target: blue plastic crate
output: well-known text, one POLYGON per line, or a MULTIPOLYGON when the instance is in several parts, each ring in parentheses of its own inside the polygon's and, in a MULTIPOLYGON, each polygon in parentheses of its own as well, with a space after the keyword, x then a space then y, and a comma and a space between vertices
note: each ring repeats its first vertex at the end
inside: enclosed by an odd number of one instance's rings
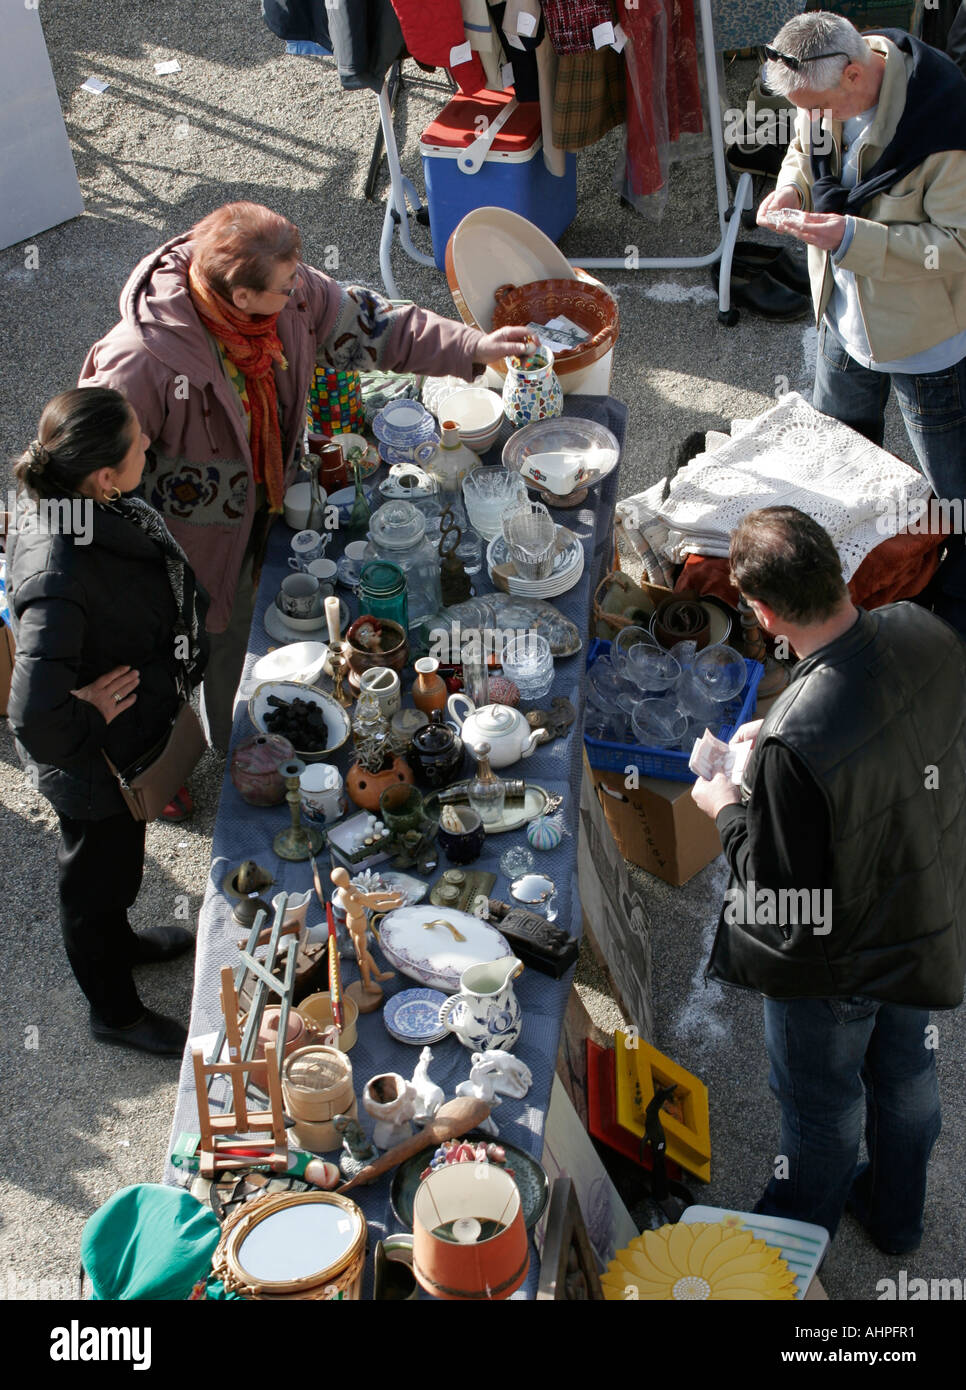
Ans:
MULTIPOLYGON (((644 775, 666 780, 693 782, 697 780, 688 765, 690 753, 643 747, 635 744, 616 743, 585 736, 584 741, 589 763, 594 769, 623 772, 632 765, 644 775)), ((721 723, 710 731, 727 743, 739 726, 749 720, 755 706, 757 689, 764 672, 762 664, 746 658, 748 677, 743 692, 722 705, 721 723)), ((590 644, 587 660, 588 670, 599 656, 609 655, 611 642, 595 638, 590 644)))

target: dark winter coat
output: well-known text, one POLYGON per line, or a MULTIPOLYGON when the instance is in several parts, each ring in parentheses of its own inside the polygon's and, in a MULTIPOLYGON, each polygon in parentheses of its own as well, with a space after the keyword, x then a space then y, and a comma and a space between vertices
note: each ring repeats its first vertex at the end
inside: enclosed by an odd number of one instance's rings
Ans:
MULTIPOLYGON (((179 618, 161 547, 133 523, 108 507, 91 504, 93 522, 88 545, 80 535, 50 534, 23 526, 8 539, 8 582, 16 655, 7 714, 21 757, 40 790, 59 813, 77 819, 100 820, 126 809, 103 752, 123 771, 161 740, 179 703, 176 640, 179 618), (70 694, 123 664, 140 672, 136 702, 108 724, 94 705, 70 694)), ((199 682, 208 651, 201 616, 202 657, 190 672, 191 684, 199 682)), ((207 605, 200 593, 193 600, 201 609, 207 605)), ((195 589, 191 572, 186 590, 195 589)))

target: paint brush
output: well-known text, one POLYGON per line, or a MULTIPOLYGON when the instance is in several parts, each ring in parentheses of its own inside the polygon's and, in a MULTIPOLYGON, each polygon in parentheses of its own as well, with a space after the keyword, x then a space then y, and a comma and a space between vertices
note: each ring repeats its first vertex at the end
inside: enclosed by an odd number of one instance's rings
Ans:
POLYGON ((331 901, 326 901, 325 908, 329 934, 328 941, 329 983, 331 1008, 334 1022, 339 1032, 343 1030, 343 1018, 340 963, 336 929, 331 901))

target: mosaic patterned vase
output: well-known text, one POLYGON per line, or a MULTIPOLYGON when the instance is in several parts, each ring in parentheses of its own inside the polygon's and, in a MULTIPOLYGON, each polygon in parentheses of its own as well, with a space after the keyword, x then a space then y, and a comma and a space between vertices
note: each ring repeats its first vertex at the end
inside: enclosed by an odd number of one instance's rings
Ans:
POLYGON ((353 370, 339 371, 318 366, 309 392, 307 406, 307 424, 310 432, 330 436, 337 433, 363 432, 365 419, 360 374, 353 370))
POLYGON ((505 414, 515 429, 536 420, 554 418, 563 413, 563 395, 561 386, 553 368, 553 353, 542 346, 539 351, 527 357, 507 357, 507 374, 502 393, 505 414))

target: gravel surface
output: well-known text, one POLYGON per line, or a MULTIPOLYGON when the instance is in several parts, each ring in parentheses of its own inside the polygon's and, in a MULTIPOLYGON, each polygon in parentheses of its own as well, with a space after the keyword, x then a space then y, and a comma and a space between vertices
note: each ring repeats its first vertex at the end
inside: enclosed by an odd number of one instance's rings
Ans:
MULTIPOLYGON (((86 205, 85 216, 36 237, 38 269, 25 269, 26 246, 0 252, 0 458, 18 454, 33 436, 42 404, 74 381, 89 346, 115 322, 119 288, 137 259, 223 202, 243 197, 267 203, 299 223, 308 260, 347 280, 380 286, 378 249, 383 207, 362 197, 377 120, 372 94, 341 92, 331 63, 289 57, 261 22, 253 1, 117 0, 108 9, 92 0, 44 0, 41 16, 86 205), (111 84, 101 96, 78 89, 91 74, 111 84), (158 77, 155 62, 178 58, 181 72, 158 77)), ((84 1221, 117 1187, 160 1178, 178 1067, 95 1043, 59 939, 55 895, 56 819, 20 771, 8 729, 0 726, 0 822, 5 865, 2 925, 6 983, 2 1004, 7 1141, 0 1165, 0 1252, 8 1297, 45 1298, 76 1292, 78 1242, 84 1221)), ((743 316, 735 329, 720 328, 706 271, 619 272, 602 275, 620 299, 621 334, 611 391, 631 409, 622 488, 626 495, 663 476, 684 436, 766 408, 780 378, 808 392, 816 337, 806 324, 776 325, 743 316)), ((635 870, 651 916, 655 948, 656 1044, 703 1077, 711 1089, 714 1181, 701 1200, 748 1208, 768 1174, 777 1140, 777 1111, 768 1093, 760 1004, 755 997, 701 985, 699 976, 725 880, 720 860, 680 890, 635 870)), ((847 1218, 822 1275, 831 1297, 874 1299, 876 1282, 901 1266, 926 1277, 960 1275, 965 1212, 957 1168, 962 1153, 964 1069, 959 1015, 940 1016, 940 1072, 947 1126, 935 1152, 924 1253, 899 1261, 880 1256, 847 1218)), ((698 157, 675 168, 667 213, 655 224, 619 207, 610 182, 620 143, 616 134, 580 157, 580 212, 561 244, 567 254, 701 254, 717 241, 710 162, 698 157)), ((136 926, 195 919, 204 892, 222 762, 209 754, 192 783, 198 811, 188 825, 149 827, 145 882, 134 913, 136 926)), ((422 187, 417 136, 447 97, 442 81, 413 71, 396 120, 404 169, 422 187)), ((187 1018, 192 975, 189 962, 143 971, 143 996, 152 1006, 187 1018)), ((442 312, 455 314, 443 276, 395 252, 393 264, 401 293, 442 312)), ((591 964, 581 968, 585 1000, 604 1028, 621 1021, 591 964)), ((893 414, 886 444, 908 459, 908 444, 893 414)), ((745 63, 729 73, 738 91, 751 80, 745 63)), ((429 231, 414 226, 416 242, 429 251, 429 231)))

